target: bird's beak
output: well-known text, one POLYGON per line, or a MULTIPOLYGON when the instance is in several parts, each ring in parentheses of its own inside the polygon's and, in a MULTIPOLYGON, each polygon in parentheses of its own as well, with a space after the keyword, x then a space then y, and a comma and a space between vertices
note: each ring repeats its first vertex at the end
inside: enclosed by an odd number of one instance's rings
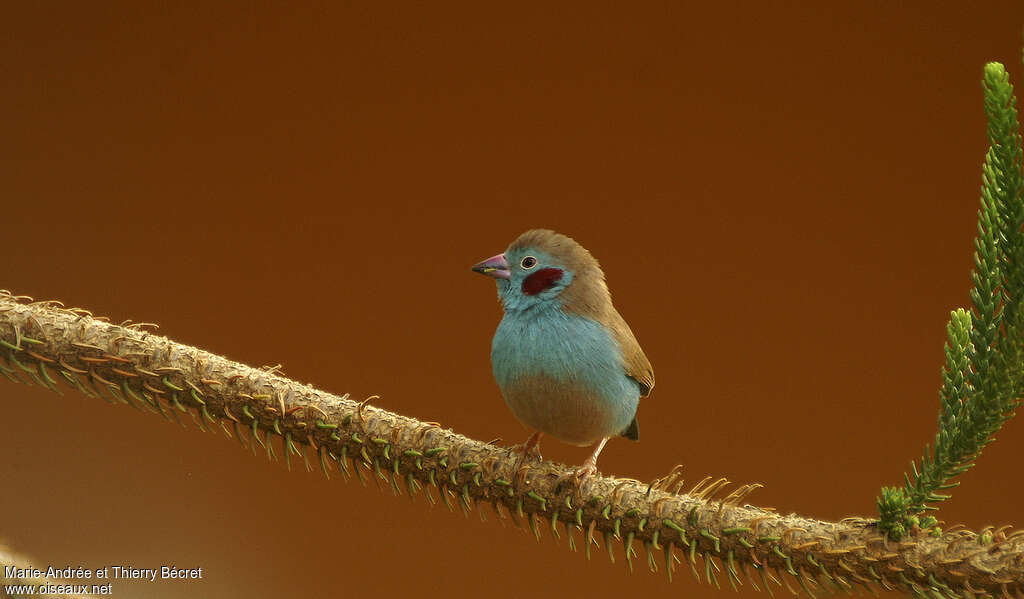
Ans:
POLYGON ((510 279, 510 273, 504 253, 494 256, 476 264, 472 268, 473 271, 489 276, 496 279, 510 279))

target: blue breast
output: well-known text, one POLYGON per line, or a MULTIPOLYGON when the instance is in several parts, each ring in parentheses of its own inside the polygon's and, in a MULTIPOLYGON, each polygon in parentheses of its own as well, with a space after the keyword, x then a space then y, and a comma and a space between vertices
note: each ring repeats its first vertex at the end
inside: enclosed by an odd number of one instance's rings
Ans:
POLYGON ((523 424, 569 443, 583 445, 592 443, 604 437, 620 434, 635 416, 640 392, 639 384, 625 374, 620 350, 608 330, 597 321, 563 312, 556 301, 524 311, 506 312, 494 336, 491 356, 494 376, 511 410, 523 424))

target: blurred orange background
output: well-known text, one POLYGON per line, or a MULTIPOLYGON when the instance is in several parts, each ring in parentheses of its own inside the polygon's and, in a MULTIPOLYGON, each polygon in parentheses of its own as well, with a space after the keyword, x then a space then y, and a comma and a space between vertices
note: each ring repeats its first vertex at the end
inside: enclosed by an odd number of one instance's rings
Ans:
MULTIPOLYGON (((500 315, 492 282, 468 270, 528 228, 545 226, 573 236, 600 258, 616 303, 654 364, 658 387, 640 406, 641 442, 612 441, 599 463, 603 472, 651 481, 681 462, 690 483, 709 475, 765 484, 749 501, 813 517, 873 516, 880 485, 894 485, 935 434, 944 330, 951 309, 967 304, 981 162, 987 145, 980 80, 985 61, 1003 61, 1020 87, 1021 3, 1010 0, 978 3, 665 3, 539 6, 461 4, 163 5, 73 3, 7 6, 0 50, 1 287, 123 320, 158 322, 161 334, 255 366, 281 363, 289 377, 357 398, 380 394, 374 404, 485 440, 523 441, 527 433, 507 411, 491 375, 488 347, 500 315)), ((0 536, 41 564, 204 567, 202 582, 114 584, 119 597, 420 596, 566 597, 584 593, 722 595, 681 572, 674 582, 640 571, 630 576, 599 553, 592 563, 550 540, 438 507, 254 458, 232 441, 68 393, 62 396, 5 382, 0 536)), ((1020 504, 1024 422, 1011 420, 938 514, 949 526, 1024 525, 1020 504)), ((588 451, 548 441, 544 457, 579 464, 588 451)))

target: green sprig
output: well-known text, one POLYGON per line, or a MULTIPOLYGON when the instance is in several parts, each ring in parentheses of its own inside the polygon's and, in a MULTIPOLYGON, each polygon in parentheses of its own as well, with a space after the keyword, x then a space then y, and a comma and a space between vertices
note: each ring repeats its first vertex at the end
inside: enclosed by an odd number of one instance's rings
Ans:
POLYGON ((982 171, 982 185, 970 296, 973 308, 953 310, 947 329, 938 426, 934 450, 927 447, 920 463, 911 462, 912 475, 906 474, 903 488, 883 487, 878 502, 881 530, 895 540, 917 527, 927 529, 937 524, 932 516, 919 520, 916 515, 936 507, 928 505, 950 497, 938 492, 958 485, 950 479, 969 469, 997 430, 1012 416, 1024 387, 1024 305, 1024 208, 1021 140, 1014 93, 1004 66, 995 62, 985 65, 983 81, 989 145, 982 171))

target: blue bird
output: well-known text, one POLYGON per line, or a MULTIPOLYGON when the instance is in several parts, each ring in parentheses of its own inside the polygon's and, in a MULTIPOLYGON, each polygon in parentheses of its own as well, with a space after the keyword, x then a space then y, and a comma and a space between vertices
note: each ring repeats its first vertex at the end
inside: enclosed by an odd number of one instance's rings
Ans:
POLYGON ((614 307, 599 262, 574 239, 550 230, 536 229, 523 233, 502 253, 476 264, 471 269, 495 279, 504 314, 492 341, 491 359, 494 377, 510 410, 521 423, 534 432, 521 447, 524 456, 534 451, 539 457, 539 441, 544 434, 575 446, 597 446, 575 475, 580 479, 596 472, 597 459, 608 440, 615 435, 638 441, 639 433, 636 415, 640 397, 648 396, 655 383, 653 369, 628 325, 614 307))

